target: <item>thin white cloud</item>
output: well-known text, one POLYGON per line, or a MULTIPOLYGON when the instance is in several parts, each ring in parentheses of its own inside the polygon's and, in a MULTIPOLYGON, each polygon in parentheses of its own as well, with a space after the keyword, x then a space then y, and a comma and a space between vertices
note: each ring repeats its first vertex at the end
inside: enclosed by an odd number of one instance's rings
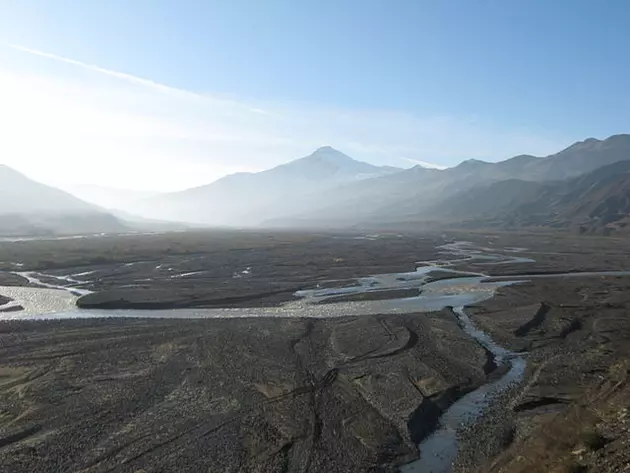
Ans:
POLYGON ((289 103, 227 100, 162 84, 158 82, 24 46, 4 44, 13 50, 42 60, 0 63, 0 160, 38 179, 51 182, 82 182, 108 186, 164 190, 172 190, 204 184, 232 172, 262 170, 308 154, 319 146, 331 145, 356 158, 377 164, 401 165, 401 159, 426 166, 445 167, 472 156, 492 161, 523 153, 544 155, 556 151, 570 140, 553 139, 526 131, 508 129, 448 115, 423 117, 408 113, 374 110, 357 110, 289 103))
MULTIPOLYGON (((13 49, 19 51, 33 55, 54 60, 86 69, 134 84, 154 89, 157 91, 186 98, 191 98, 203 100, 210 100, 209 96, 170 86, 156 82, 152 80, 117 71, 104 68, 77 60, 51 53, 7 42, 0 42, 3 45, 13 49)), ((253 113, 265 114, 266 112, 259 108, 249 108, 244 106, 243 107, 253 113)), ((237 106, 243 106, 235 101, 230 104, 237 106)))
POLYGON ((407 158, 401 158, 404 160, 417 165, 430 169, 435 169, 442 170, 447 168, 447 166, 445 166, 433 163, 415 159, 407 158))

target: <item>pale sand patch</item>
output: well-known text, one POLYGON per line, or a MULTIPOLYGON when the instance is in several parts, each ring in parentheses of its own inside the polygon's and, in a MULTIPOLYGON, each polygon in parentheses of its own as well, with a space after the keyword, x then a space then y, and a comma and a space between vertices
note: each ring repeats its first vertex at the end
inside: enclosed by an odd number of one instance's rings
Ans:
POLYGON ((33 288, 26 287, 0 286, 0 295, 14 299, 12 305, 20 304, 25 310, 12 312, 0 313, 0 319, 12 319, 19 318, 23 316, 62 312, 76 309, 76 301, 78 297, 64 290, 33 288))

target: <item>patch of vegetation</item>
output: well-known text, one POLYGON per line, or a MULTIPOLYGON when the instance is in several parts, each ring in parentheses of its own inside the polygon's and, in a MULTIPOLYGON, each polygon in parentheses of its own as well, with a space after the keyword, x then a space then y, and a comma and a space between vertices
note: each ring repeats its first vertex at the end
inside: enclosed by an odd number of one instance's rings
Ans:
POLYGON ((584 446, 586 448, 591 451, 596 451, 601 449, 605 446, 607 442, 606 438, 594 429, 588 429, 582 433, 581 438, 581 442, 584 446))

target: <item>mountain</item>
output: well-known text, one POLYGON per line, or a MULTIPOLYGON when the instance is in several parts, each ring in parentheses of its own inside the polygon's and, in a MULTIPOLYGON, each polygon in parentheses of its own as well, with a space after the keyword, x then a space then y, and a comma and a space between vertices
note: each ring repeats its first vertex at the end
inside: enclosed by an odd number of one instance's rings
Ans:
POLYGON ((301 210, 300 203, 317 195, 324 195, 331 189, 348 183, 361 181, 398 172, 397 168, 376 166, 356 160, 330 147, 326 146, 318 149, 310 155, 265 171, 256 173, 239 173, 227 176, 207 185, 175 193, 164 194, 153 198, 145 199, 127 206, 125 210, 149 218, 215 225, 252 226, 277 215, 290 214, 301 210))
POLYGON ((548 187, 543 183, 513 179, 507 179, 485 185, 481 185, 456 194, 434 205, 427 214, 435 221, 469 220, 495 216, 499 212, 513 211, 525 203, 532 201, 548 187))
POLYGON ((589 172, 606 165, 630 159, 630 134, 621 134, 612 136, 604 140, 591 138, 575 143, 561 151, 543 158, 527 155, 520 155, 507 160, 495 163, 491 163, 475 160, 466 161, 452 170, 460 169, 460 172, 467 172, 476 176, 483 175, 490 180, 499 180, 513 178, 532 181, 549 181, 569 179, 589 172))
POLYGON ((32 180, 7 166, 0 164, 0 214, 15 213, 58 212, 90 212, 95 211, 97 207, 81 200, 68 193, 32 180))
POLYGON ((356 160, 329 146, 325 146, 318 149, 310 155, 256 174, 260 176, 282 178, 289 180, 296 179, 313 182, 344 182, 369 178, 391 173, 401 169, 387 166, 380 167, 356 160))
POLYGON ((421 205, 429 205, 443 190, 445 184, 443 171, 417 166, 410 169, 387 175, 361 181, 348 183, 327 190, 326 194, 310 195, 303 199, 299 210, 264 221, 265 226, 298 227, 342 227, 365 224, 369 225, 376 221, 384 221, 389 216, 397 214, 406 203, 424 198, 424 204, 420 202, 420 207, 414 206, 414 212, 420 211, 421 205))
POLYGON ((415 222, 441 222, 477 218, 490 215, 502 209, 515 208, 541 191, 543 183, 570 179, 609 164, 630 159, 630 135, 615 135, 605 140, 589 139, 574 144, 558 153, 544 157, 520 155, 504 161, 492 163, 474 159, 467 160, 452 168, 442 170, 414 168, 383 177, 346 185, 327 191, 325 195, 312 198, 309 205, 302 207, 301 212, 278 217, 265 223, 275 226, 384 226, 415 222))
POLYGON ((544 183, 512 179, 474 188, 468 191, 459 193, 435 206, 430 214, 434 222, 464 223, 467 227, 501 227, 505 228, 542 227, 578 230, 583 233, 607 233, 617 230, 630 229, 630 160, 609 164, 579 177, 544 183))
POLYGON ((630 160, 630 134, 620 134, 609 137, 605 140, 600 140, 593 138, 578 142, 538 163, 532 171, 532 177, 538 180, 560 180, 578 176, 615 162, 630 160))
POLYGON ((32 180, 20 173, 4 165, 0 165, 0 234, 7 235, 39 235, 62 234, 94 233, 123 231, 127 228, 123 222, 94 205, 83 201, 68 193, 32 180))
MULTIPOLYGON (((311 199, 309 204, 302 207, 300 213, 288 214, 275 219, 266 221, 266 225, 287 227, 294 226, 312 227, 317 226, 381 226, 385 224, 395 225, 402 222, 434 220, 439 204, 478 186, 485 186, 521 175, 521 165, 530 163, 530 159, 524 159, 519 157, 502 163, 491 163, 473 159, 467 160, 454 167, 442 170, 426 168, 419 166, 393 174, 360 182, 351 183, 329 190, 326 194, 311 199)), ((545 158, 532 158, 536 160, 545 158)))
POLYGON ((559 152, 545 157, 521 155, 496 163, 473 159, 466 160, 454 167, 445 169, 430 169, 419 166, 404 170, 375 166, 358 161, 330 147, 320 148, 311 155, 260 173, 243 173, 231 175, 205 186, 143 200, 124 209, 145 217, 216 225, 330 228, 354 226, 370 227, 429 222, 448 222, 492 217, 498 213, 516 209, 544 191, 546 183, 562 188, 558 183, 587 174, 599 168, 630 159, 630 134, 612 136, 604 140, 592 138, 575 143, 559 152))
POLYGON ((584 175, 555 184, 548 184, 534 199, 519 206, 509 215, 501 215, 502 219, 509 218, 512 224, 523 225, 536 225, 560 228, 571 228, 590 233, 607 232, 612 230, 625 228, 630 220, 630 161, 620 161, 602 167, 584 175))

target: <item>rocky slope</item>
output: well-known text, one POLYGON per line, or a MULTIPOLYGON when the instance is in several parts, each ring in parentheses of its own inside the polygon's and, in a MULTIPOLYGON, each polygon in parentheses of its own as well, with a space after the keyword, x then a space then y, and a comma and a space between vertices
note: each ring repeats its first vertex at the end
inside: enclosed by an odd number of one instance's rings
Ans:
POLYGON ((584 233, 608 233, 625 230, 630 220, 630 161, 621 161, 600 168, 577 178, 550 183, 536 183, 517 180, 505 181, 474 189, 468 192, 459 194, 437 206, 434 213, 436 219, 455 221, 464 220, 468 226, 498 226, 503 228, 540 227, 570 229, 584 233))

